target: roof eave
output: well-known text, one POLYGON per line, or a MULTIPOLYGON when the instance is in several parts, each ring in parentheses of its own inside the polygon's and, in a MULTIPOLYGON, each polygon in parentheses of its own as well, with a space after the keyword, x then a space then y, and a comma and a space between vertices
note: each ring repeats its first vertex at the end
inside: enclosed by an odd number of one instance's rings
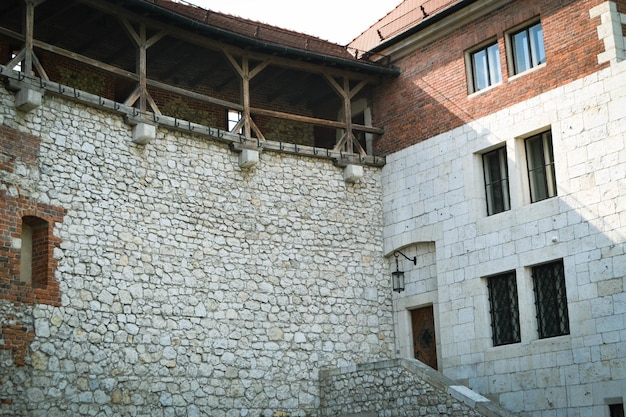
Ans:
POLYGON ((374 75, 395 76, 400 74, 399 68, 391 65, 387 66, 361 61, 352 60, 325 54, 303 50, 287 46, 266 42, 223 29, 212 26, 182 15, 170 10, 144 0, 125 0, 147 9, 169 17, 186 26, 215 35, 220 38, 227 39, 244 44, 270 54, 280 54, 292 57, 316 61, 324 65, 338 66, 350 70, 374 75))

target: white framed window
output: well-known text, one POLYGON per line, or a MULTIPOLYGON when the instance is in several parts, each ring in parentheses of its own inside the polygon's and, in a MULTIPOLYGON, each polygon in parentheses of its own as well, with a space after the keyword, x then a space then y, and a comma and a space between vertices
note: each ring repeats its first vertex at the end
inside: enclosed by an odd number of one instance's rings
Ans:
POLYGON ((543 32, 541 22, 536 22, 532 24, 511 32, 508 37, 509 41, 510 53, 509 55, 512 61, 512 74, 519 74, 538 66, 546 62, 546 57, 543 38, 543 32))
POLYGON ((487 214, 491 215, 510 210, 510 204, 509 181, 507 155, 505 146, 499 148, 482 155, 484 180, 487 208, 487 214))
POLYGON ((470 87, 470 93, 476 92, 502 82, 502 77, 499 48, 496 40, 468 53, 467 57, 468 65, 468 77, 471 81, 468 83, 470 87))
POLYGON ((555 172, 554 156, 551 131, 547 131, 524 139, 527 164, 531 203, 537 202, 557 195, 557 190, 555 172))

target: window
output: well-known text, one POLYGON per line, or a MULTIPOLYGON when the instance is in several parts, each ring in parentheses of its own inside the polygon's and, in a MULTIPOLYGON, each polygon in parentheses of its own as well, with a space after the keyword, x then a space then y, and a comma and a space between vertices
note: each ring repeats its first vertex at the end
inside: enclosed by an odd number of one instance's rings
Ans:
MULTIPOLYGON (((14 71, 22 71, 22 61, 17 62, 13 68, 14 71)), ((11 54, 10 59, 13 60, 17 56, 19 52, 18 50, 14 50, 11 54)))
POLYGON ((48 236, 48 222, 40 218, 32 216, 24 216, 22 219, 22 229, 20 259, 20 281, 25 283, 30 284, 34 287, 45 287, 47 284, 49 251, 48 236))
POLYGON ((618 403, 616 404, 610 404, 609 407, 609 416, 612 417, 625 417, 623 403, 618 403))
POLYGON ((483 154, 483 165, 485 186, 488 216, 499 213, 510 209, 509 186, 506 148, 502 147, 493 151, 483 154))
POLYGON ((499 52, 498 43, 494 43, 475 51, 470 54, 471 64, 471 71, 473 84, 472 88, 472 92, 475 92, 501 82, 502 78, 499 52))
POLYGON ((534 287, 538 324, 539 338, 546 338, 569 334, 569 322, 565 282, 563 262, 560 260, 558 261, 536 266, 532 268, 532 275, 534 287))
POLYGON ((515 271, 505 273, 487 278, 491 311, 493 342, 494 346, 516 343, 520 342, 520 329, 517 288, 515 271))
POLYGON ((541 23, 537 23, 519 31, 512 33, 510 37, 512 46, 514 73, 517 74, 521 73, 546 62, 545 50, 543 40, 543 35, 541 23))
POLYGON ((242 134, 244 130, 240 127, 236 132, 233 132, 237 125, 240 121, 242 117, 242 113, 241 111, 233 110, 228 110, 227 113, 227 127, 229 132, 233 133, 242 134))
POLYGON ((556 196, 556 185, 554 161, 551 132, 549 131, 527 138, 525 141, 526 152, 530 191, 532 203, 556 196))

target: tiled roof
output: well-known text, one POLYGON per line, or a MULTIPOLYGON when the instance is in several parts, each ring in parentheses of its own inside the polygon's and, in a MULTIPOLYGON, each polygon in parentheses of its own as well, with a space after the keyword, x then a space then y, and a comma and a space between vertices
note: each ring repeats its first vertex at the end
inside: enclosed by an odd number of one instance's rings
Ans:
POLYGON ((349 49, 365 52, 370 51, 377 46, 392 39, 396 36, 423 22, 455 4, 462 0, 404 0, 402 3, 352 41, 348 46, 349 49))
POLYGON ((296 49, 302 51, 351 60, 356 60, 354 56, 347 51, 345 47, 305 34, 284 29, 263 23, 209 10, 184 2, 169 0, 143 0, 195 21, 261 42, 296 49))

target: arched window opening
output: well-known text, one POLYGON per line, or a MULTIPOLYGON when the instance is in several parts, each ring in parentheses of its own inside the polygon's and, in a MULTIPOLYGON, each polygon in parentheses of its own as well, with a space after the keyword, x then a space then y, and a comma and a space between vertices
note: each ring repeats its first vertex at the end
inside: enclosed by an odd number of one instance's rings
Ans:
POLYGON ((45 287, 47 284, 49 251, 48 230, 48 221, 34 216, 24 216, 22 219, 21 252, 20 261, 20 281, 35 287, 45 287))

